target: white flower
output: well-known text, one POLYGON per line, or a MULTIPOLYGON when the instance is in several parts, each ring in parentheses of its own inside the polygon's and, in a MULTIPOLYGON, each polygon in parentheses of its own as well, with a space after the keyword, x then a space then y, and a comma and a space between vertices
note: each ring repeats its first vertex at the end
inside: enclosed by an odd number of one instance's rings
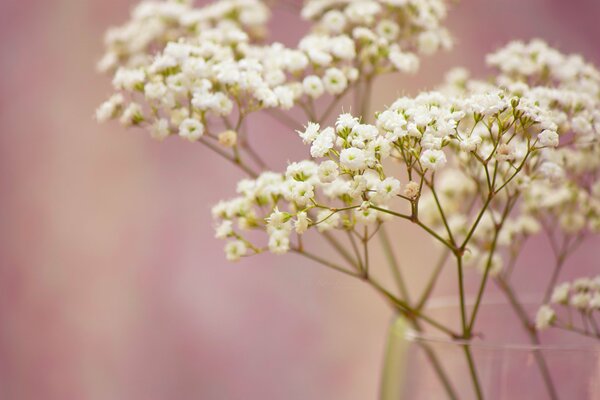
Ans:
POLYGON ((550 306, 546 305, 542 305, 539 309, 536 315, 535 321, 536 329, 538 330, 542 330, 546 329, 551 326, 556 318, 556 314, 554 310, 550 306))
POLYGON ((332 160, 328 160, 323 162, 319 165, 318 172, 319 180, 323 183, 330 183, 334 181, 338 177, 339 173, 338 165, 332 160))
POLYGON ((336 125, 336 130, 337 132, 341 132, 342 130, 347 129, 352 130, 359 122, 357 118, 348 113, 344 113, 344 114, 339 115, 335 125, 336 125))
POLYGON ((553 291, 551 298, 551 302, 553 303, 560 304, 568 304, 568 300, 570 288, 570 284, 567 282, 561 284, 556 286, 553 291))
POLYGON ((100 105, 96 111, 96 120, 101 123, 107 121, 112 118, 116 117, 119 111, 122 107, 124 102, 124 97, 120 94, 114 95, 108 100, 100 105))
POLYGON ((220 239, 224 239, 228 237, 233 234, 233 222, 230 220, 225 220, 216 228, 215 237, 215 238, 220 239))
POLYGON ((425 31, 419 35, 418 39, 418 43, 419 51, 423 54, 430 55, 434 53, 438 50, 440 43, 439 37, 435 32, 429 31, 425 31))
POLYGON ((241 257, 245 255, 247 251, 247 245, 243 241, 239 240, 234 240, 236 241, 231 241, 226 244, 225 249, 226 259, 229 261, 238 261, 241 257))
POLYGON ((375 30, 379 36, 381 36, 390 41, 394 41, 397 37, 399 33, 400 29, 397 23, 391 20, 381 20, 375 30))
POLYGON ((324 87, 327 92, 332 95, 336 95, 342 93, 346 88, 348 84, 347 78, 343 72, 339 69, 335 68, 330 68, 326 70, 323 80, 324 87))
POLYGON ((279 255, 284 254, 288 252, 290 247, 289 233, 286 231, 275 231, 270 234, 268 245, 270 250, 273 254, 277 254, 279 255))
POLYGON ((282 212, 276 207, 273 212, 266 218, 267 226, 267 231, 270 233, 277 231, 282 231, 289 232, 291 229, 290 216, 288 213, 282 212))
POLYGON ((319 134, 320 126, 318 123, 308 122, 304 132, 298 131, 297 132, 301 138, 302 138, 304 143, 312 143, 316 138, 319 134))
POLYGON ((137 125, 144 120, 142 108, 139 104, 135 103, 131 103, 125 109, 122 114, 119 122, 125 126, 137 125))
POLYGON ((385 201, 389 201, 392 198, 400 193, 400 181, 392 177, 386 177, 383 181, 379 182, 376 189, 377 191, 377 197, 385 201))
POLYGON ((301 234, 305 233, 309 227, 310 221, 306 212, 305 213, 304 211, 297 214, 297 218, 295 222, 294 221, 294 226, 296 233, 301 234))
POLYGON ((425 169, 430 169, 435 171, 444 166, 447 162, 446 157, 444 152, 440 150, 434 150, 428 149, 430 150, 426 150, 421 154, 420 161, 422 165, 425 169))
POLYGON ((294 181, 292 188, 291 198, 298 204, 303 206, 307 204, 314 196, 314 189, 313 185, 307 182, 300 182, 294 181))
MULTIPOLYGON (((377 211, 371 208, 367 207, 362 207, 354 210, 354 215, 357 221, 358 222, 367 225, 372 223, 376 221, 378 215, 377 211)), ((364 202, 367 203, 369 202, 364 202)))
POLYGON ((552 181, 557 181, 563 178, 565 174, 563 169, 555 163, 548 161, 542 164, 539 168, 540 175, 552 181))
POLYGON ((179 129, 179 136, 190 141, 196 141, 202 137, 204 133, 204 128, 203 124, 199 121, 192 118, 188 118, 181 122, 179 129))
POLYGON ((152 82, 145 85, 144 90, 146 98, 150 100, 159 100, 167 94, 167 87, 161 82, 152 83, 152 82))
POLYGON ((571 306, 572 306, 580 310, 585 310, 589 307, 589 303, 591 299, 591 297, 589 293, 583 292, 578 292, 580 293, 576 293, 571 297, 570 302, 571 306))
POLYGON ((480 136, 476 135, 471 135, 471 136, 460 141, 460 147, 463 151, 470 152, 475 151, 482 142, 482 138, 480 136))
POLYGON ((151 137, 160 141, 164 140, 165 138, 169 136, 170 132, 170 125, 168 120, 163 118, 155 121, 152 126, 150 133, 151 133, 151 137))
POLYGON ((411 53, 405 53, 399 50, 391 50, 388 57, 393 66, 398 70, 402 72, 409 73, 415 73, 419 68, 419 61, 418 57, 411 53))
POLYGON ((309 96, 316 99, 321 96, 324 92, 324 88, 323 83, 319 77, 315 75, 310 75, 305 77, 302 83, 303 88, 305 93, 309 96))
POLYGON ((538 136, 539 142, 543 147, 557 147, 559 143, 559 135, 554 131, 546 129, 541 132, 538 136))
POLYGON ((317 158, 323 157, 333 148, 335 137, 335 133, 333 128, 329 127, 320 132, 320 133, 315 139, 312 144, 310 151, 312 157, 317 158))
POLYGON ((353 171, 361 170, 366 168, 366 159, 365 154, 363 150, 356 148, 352 147, 343 150, 340 154, 340 163, 345 167, 353 171))
POLYGON ((344 15, 340 11, 336 10, 331 10, 324 14, 321 20, 321 24, 328 32, 333 34, 337 34, 341 33, 344 29, 346 25, 346 19, 344 15))

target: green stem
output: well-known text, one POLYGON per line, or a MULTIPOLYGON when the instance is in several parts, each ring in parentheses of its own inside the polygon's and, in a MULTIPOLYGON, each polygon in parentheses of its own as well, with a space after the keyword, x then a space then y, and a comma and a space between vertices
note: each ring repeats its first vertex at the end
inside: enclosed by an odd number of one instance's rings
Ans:
POLYGON ((477 400, 483 400, 483 396, 480 385, 474 361, 468 344, 464 344, 463 348, 468 365, 471 378, 473 382, 475 392, 477 400))
POLYGON ((401 270, 394 252, 387 232, 384 226, 381 226, 379 233, 380 238, 382 246, 393 276, 400 292, 404 299, 408 302, 410 301, 409 293, 404 280, 401 273, 401 270))

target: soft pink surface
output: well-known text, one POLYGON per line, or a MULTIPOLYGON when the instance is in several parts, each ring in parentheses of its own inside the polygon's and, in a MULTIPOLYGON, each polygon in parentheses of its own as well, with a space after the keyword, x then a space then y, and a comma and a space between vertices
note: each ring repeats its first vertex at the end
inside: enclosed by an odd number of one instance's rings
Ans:
MULTIPOLYGON (((377 296, 358 284, 292 256, 281 258, 261 256, 233 265, 224 262, 220 242, 213 240, 209 207, 218 200, 231 195, 239 173, 198 146, 172 140, 159 144, 139 132, 126 132, 115 124, 97 126, 92 118, 94 109, 110 91, 108 80, 95 74, 93 65, 102 52, 101 35, 107 26, 124 21, 133 1, 85 0, 3 0, 0 4, 0 174, 2 195, 0 199, 0 394, 1 400, 140 399, 375 399, 385 332, 391 314, 377 296)), ((458 43, 455 51, 424 62, 424 73, 416 77, 387 77, 377 84, 375 106, 389 103, 396 95, 435 85, 448 66, 465 65, 483 72, 483 54, 513 38, 542 37, 566 50, 582 53, 599 64, 598 46, 600 5, 593 1, 462 1, 451 14, 451 27, 458 43)), ((259 132, 256 140, 265 148, 280 153, 270 158, 278 168, 306 153, 296 137, 263 117, 254 119, 259 132)), ((395 235, 404 265, 414 265, 413 274, 430 258, 429 243, 396 231, 395 235)), ((535 253, 525 259, 518 286, 532 291, 532 282, 548 267, 540 254, 548 250, 542 242, 535 253)), ((289 14, 279 13, 273 31, 284 32, 289 43, 299 34, 300 24, 289 14)), ((583 269, 565 274, 571 276, 597 269, 591 244, 578 257, 583 269)))

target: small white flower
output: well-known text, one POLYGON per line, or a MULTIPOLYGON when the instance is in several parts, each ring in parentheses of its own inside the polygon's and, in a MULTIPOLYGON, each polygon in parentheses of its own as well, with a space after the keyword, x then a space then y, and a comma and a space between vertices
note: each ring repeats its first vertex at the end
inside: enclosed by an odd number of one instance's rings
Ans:
POLYGON ((425 169, 430 169, 435 171, 444 166, 447 162, 445 154, 442 150, 432 150, 431 149, 423 151, 420 158, 421 163, 425 169))
POLYGON ((155 121, 152 126, 150 133, 152 138, 156 139, 160 141, 164 140, 165 138, 169 136, 170 132, 170 125, 167 119, 162 118, 155 121))
POLYGON ((423 54, 430 55, 436 52, 440 45, 440 40, 438 36, 435 32, 431 31, 425 31, 419 35, 418 40, 418 45, 419 51, 423 54))
POLYGON ((270 234, 268 245, 270 251, 274 254, 280 255, 288 252, 290 247, 289 233, 286 231, 275 231, 270 234))
POLYGON ((559 144, 559 136, 557 132, 550 130, 546 129, 541 132, 538 136, 539 143, 544 147, 557 147, 559 144))
POLYGON ((294 221, 294 226, 296 233, 301 234, 305 233, 309 227, 310 221, 306 212, 305 213, 304 211, 297 214, 297 218, 295 222, 294 221))
POLYGON ((321 20, 321 24, 328 32, 333 34, 337 34, 341 33, 344 29, 346 25, 346 19, 344 15, 340 11, 336 10, 331 10, 324 14, 321 20))
POLYGON ((323 80, 324 87, 327 92, 332 95, 336 95, 341 93, 347 88, 348 82, 347 78, 343 72, 339 69, 335 68, 330 68, 326 70, 323 80))
POLYGON ((324 92, 324 87, 323 83, 319 77, 315 75, 310 75, 305 77, 302 83, 303 88, 305 93, 309 96, 315 99, 321 96, 324 92))
POLYGON ((568 304, 570 285, 568 282, 566 282, 556 286, 553 291, 551 298, 551 302, 557 304, 568 304))
POLYGON ((195 119, 191 118, 187 118, 180 124, 179 129, 179 136, 190 141, 196 141, 202 137, 204 133, 204 128, 203 124, 199 121, 195 119))
POLYGON ((125 109, 122 114, 120 119, 120 123, 127 127, 133 125, 137 125, 144 120, 142 108, 139 104, 135 103, 131 103, 125 109))
POLYGON ((340 163, 345 167, 353 171, 361 170, 366 168, 366 159, 364 151, 355 147, 351 147, 343 150, 340 154, 340 163))
POLYGON ((233 234, 233 224, 231 220, 225 220, 216 228, 215 237, 215 238, 220 239, 224 239, 228 237, 233 234))
POLYGON ((539 168, 539 172, 541 176, 552 181, 557 181, 562 179, 565 175, 564 171, 560 166, 553 162, 547 161, 542 164, 539 168))
POLYGON ((305 132, 297 131, 297 132, 301 138, 302 138, 304 143, 312 143, 316 138, 319 134, 320 126, 318 123, 309 122, 305 128, 305 132))
POLYGON ((333 128, 329 127, 322 131, 315 139, 312 144, 310 151, 312 158, 318 158, 323 157, 333 148, 335 137, 336 136, 333 128))
POLYGON ((319 180, 323 183, 330 183, 334 181, 339 175, 339 169, 337 163, 332 160, 328 160, 323 162, 319 165, 318 172, 319 180))
POLYGON ((239 240, 234 240, 236 241, 231 241, 226 244, 225 249, 226 259, 229 261, 238 261, 242 256, 246 255, 247 249, 247 245, 243 241, 239 240))
POLYGON ((377 197, 387 202, 392 198, 400 193, 400 181, 392 177, 386 177, 383 181, 379 182, 376 189, 377 191, 377 197))
POLYGON ((582 310, 586 310, 589 306, 589 305, 591 298, 590 294, 585 292, 578 292, 580 293, 576 293, 571 297, 570 302, 571 306, 572 306, 577 309, 582 310))
POLYGON ((124 101, 124 97, 120 94, 114 95, 108 100, 100 105, 96 111, 96 120, 101 123, 105 122, 112 118, 115 118, 120 110, 123 106, 124 101))
POLYGON ((344 114, 339 115, 335 125, 336 125, 336 130, 337 132, 341 132, 342 130, 347 129, 352 130, 359 122, 357 118, 348 113, 344 113, 344 114))
POLYGON ((556 318, 556 314, 554 310, 550 306, 546 305, 542 305, 539 309, 536 315, 535 321, 536 329, 541 331, 550 327, 556 318))
POLYGON ((161 82, 152 82, 145 85, 144 90, 145 95, 147 99, 152 100, 158 100, 165 96, 167 92, 167 87, 161 82))
POLYGON ((460 147, 463 151, 470 152, 475 151, 482 142, 482 138, 480 136, 476 135, 471 135, 471 136, 460 141, 460 147))

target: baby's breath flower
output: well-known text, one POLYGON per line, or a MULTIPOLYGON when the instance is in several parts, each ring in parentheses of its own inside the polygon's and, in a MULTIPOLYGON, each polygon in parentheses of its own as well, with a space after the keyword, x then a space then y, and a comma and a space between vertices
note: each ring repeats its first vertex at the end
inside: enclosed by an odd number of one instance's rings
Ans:
POLYGON ((179 130, 179 136, 186 139, 190 141, 196 141, 202 137, 204 133, 204 127, 201 122, 193 118, 187 118, 180 123, 179 130))
POLYGON ((546 305, 542 305, 539 309, 536 315, 535 322, 536 329, 540 331, 546 329, 552 325, 556 318, 556 314, 554 310, 550 306, 546 305))
POLYGON ((236 145, 237 141, 237 134, 235 131, 231 130, 227 130, 218 134, 218 139, 220 144, 225 147, 232 147, 236 145))
POLYGON ((435 171, 439 169, 445 165, 447 161, 446 157, 444 152, 440 150, 433 150, 429 149, 424 151, 421 155, 420 160, 421 163, 425 169, 429 169, 435 171))
POLYGON ((226 257, 228 261, 238 261, 242 256, 246 255, 247 251, 247 246, 243 241, 239 240, 235 240, 227 243, 225 247, 225 251, 226 257))

